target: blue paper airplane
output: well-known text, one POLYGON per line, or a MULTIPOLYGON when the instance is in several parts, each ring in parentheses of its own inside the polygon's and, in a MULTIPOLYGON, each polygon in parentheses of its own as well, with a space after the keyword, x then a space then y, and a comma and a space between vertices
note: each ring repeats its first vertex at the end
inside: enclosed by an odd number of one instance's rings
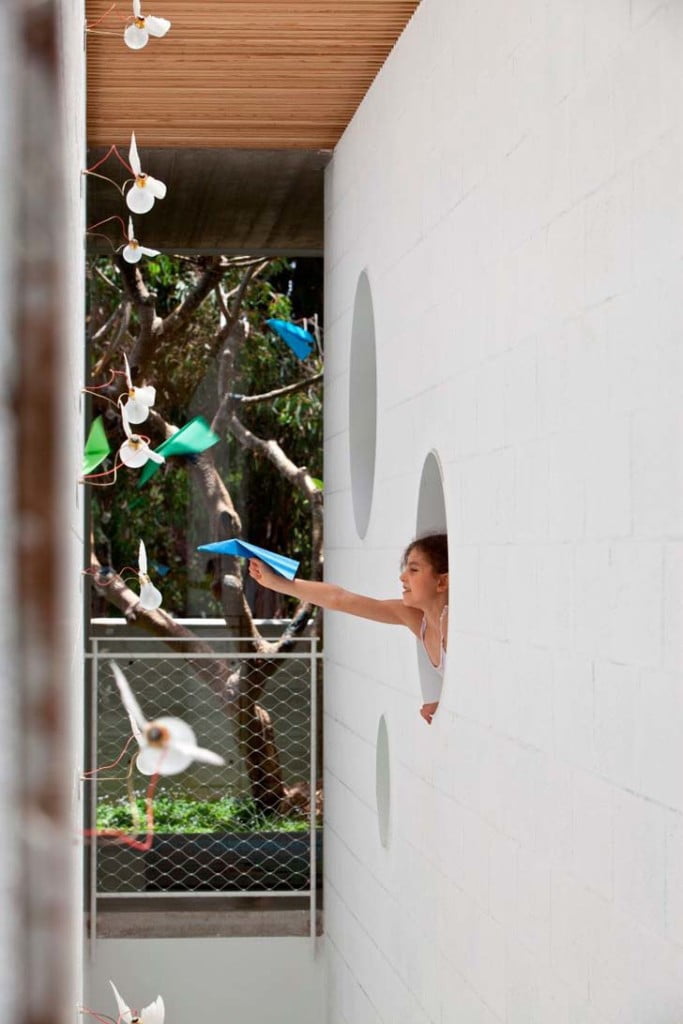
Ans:
POLYGON ((269 319, 265 322, 286 343, 299 359, 306 359, 311 353, 315 345, 315 340, 311 333, 299 326, 288 321, 277 319, 269 319))
POLYGON ((254 557, 259 559, 269 566, 277 573, 288 579, 294 579, 300 562, 282 555, 234 538, 199 546, 198 550, 249 558, 254 557))

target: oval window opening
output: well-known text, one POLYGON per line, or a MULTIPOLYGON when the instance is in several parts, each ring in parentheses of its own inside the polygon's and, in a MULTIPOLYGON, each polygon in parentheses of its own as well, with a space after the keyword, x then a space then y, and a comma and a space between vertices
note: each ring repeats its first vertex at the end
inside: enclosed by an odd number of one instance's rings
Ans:
POLYGON ((382 714, 379 723, 377 736, 376 755, 376 797, 378 817, 378 824, 380 841, 385 848, 388 844, 389 838, 390 812, 390 765, 388 732, 385 718, 382 714))
MULTIPOLYGON (((416 529, 416 539, 436 534, 446 536, 446 566, 448 562, 447 528, 445 498, 441 465, 437 453, 433 451, 428 454, 424 463, 419 486, 416 529)), ((423 643, 418 640, 418 665, 423 704, 428 705, 438 704, 441 698, 446 661, 446 649, 441 649, 438 666, 429 656, 423 643)), ((447 644, 448 614, 446 610, 442 620, 442 647, 447 644)))
POLYGON ((351 486, 354 517, 357 533, 361 539, 365 537, 368 527, 373 495, 375 468, 377 403, 377 385, 375 331, 372 298, 367 274, 363 270, 358 281, 355 299, 352 327, 349 381, 349 433, 351 486))

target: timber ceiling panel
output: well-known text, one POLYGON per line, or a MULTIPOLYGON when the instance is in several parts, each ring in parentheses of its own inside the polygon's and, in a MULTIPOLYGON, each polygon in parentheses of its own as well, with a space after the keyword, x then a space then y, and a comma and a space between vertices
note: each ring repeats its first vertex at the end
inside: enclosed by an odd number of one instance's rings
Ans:
MULTIPOLYGON (((126 144, 133 128, 141 146, 184 148, 308 149, 313 150, 333 148, 420 0, 162 0, 143 0, 143 13, 170 18, 173 27, 164 39, 153 39, 140 51, 130 51, 123 42, 122 3, 88 35, 88 145, 126 144)), ((87 19, 92 23, 109 7, 108 0, 86 0, 87 19)))

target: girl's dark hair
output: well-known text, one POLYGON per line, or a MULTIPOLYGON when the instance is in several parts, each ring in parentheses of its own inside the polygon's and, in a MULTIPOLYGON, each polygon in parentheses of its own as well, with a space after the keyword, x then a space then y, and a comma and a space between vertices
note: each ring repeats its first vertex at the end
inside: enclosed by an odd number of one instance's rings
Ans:
POLYGON ((403 554, 402 565, 405 566, 412 551, 419 550, 425 557, 436 574, 445 574, 449 572, 448 563, 448 539, 446 533, 430 533, 416 538, 410 543, 403 554))

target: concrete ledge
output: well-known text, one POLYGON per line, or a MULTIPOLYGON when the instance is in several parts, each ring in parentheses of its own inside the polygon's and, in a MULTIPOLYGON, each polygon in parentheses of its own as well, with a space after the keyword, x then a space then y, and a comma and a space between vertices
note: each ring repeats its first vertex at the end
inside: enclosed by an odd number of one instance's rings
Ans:
MULTIPOLYGON (((296 897, 291 899, 245 898, 231 899, 158 899, 108 900, 99 902, 96 923, 97 938, 154 938, 307 936, 310 931, 308 900, 296 897)), ((319 906, 316 916, 316 935, 323 935, 323 912, 319 906)))

